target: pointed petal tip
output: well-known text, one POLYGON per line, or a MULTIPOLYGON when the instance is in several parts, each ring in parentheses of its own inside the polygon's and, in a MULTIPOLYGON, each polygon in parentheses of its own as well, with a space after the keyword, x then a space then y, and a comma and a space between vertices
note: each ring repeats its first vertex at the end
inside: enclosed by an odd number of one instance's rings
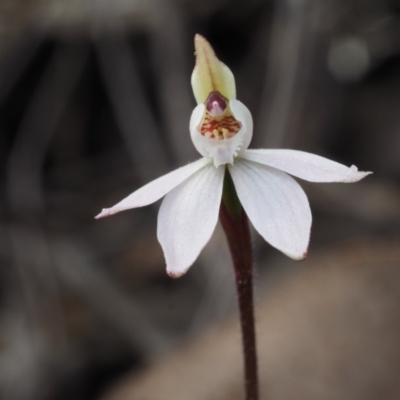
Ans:
POLYGON ((350 168, 350 172, 348 178, 343 182, 349 183, 356 182, 363 179, 367 176, 373 174, 373 172, 369 171, 359 171, 357 167, 354 165, 353 164, 350 168))
POLYGON ((111 215, 109 213, 109 209, 105 209, 107 208, 103 209, 102 210, 99 214, 94 217, 95 219, 99 219, 109 216, 107 215, 111 215))
POLYGON ((208 42, 203 35, 196 33, 194 38, 195 46, 198 43, 204 41, 202 42, 207 42, 208 44, 208 42))
POLYGON ((167 272, 168 276, 174 279, 177 279, 181 277, 186 274, 186 273, 188 269, 181 271, 169 270, 167 266, 167 272))
POLYGON ((283 251, 281 250, 284 255, 296 261, 301 261, 305 260, 308 256, 309 250, 308 248, 309 244, 306 245, 308 246, 304 249, 306 250, 293 250, 287 251, 289 250, 283 251))
POLYGON ((104 208, 99 214, 95 216, 95 219, 99 219, 113 215, 123 210, 119 209, 111 208, 104 208))
POLYGON ((207 39, 203 36, 199 34, 195 34, 194 41, 195 52, 196 58, 196 64, 197 64, 199 60, 199 56, 201 58, 207 57, 207 56, 215 59, 219 61, 217 57, 213 48, 207 39))
POLYGON ((308 249, 307 249, 298 260, 301 261, 305 260, 308 256, 308 249))
POLYGON ((292 259, 296 261, 301 261, 305 260, 308 256, 308 248, 306 251, 299 253, 290 253, 284 252, 285 255, 292 259))
POLYGON ((207 39, 197 33, 194 38, 194 43, 196 60, 195 67, 192 74, 191 80, 193 92, 196 100, 198 104, 205 102, 209 94, 213 91, 218 91, 225 97, 229 99, 234 99, 236 96, 235 80, 233 74, 227 66, 219 60, 213 48, 207 39))
POLYGON ((202 51, 210 52, 216 59, 217 57, 213 48, 208 40, 202 35, 197 33, 194 38, 195 54, 196 54, 202 51))

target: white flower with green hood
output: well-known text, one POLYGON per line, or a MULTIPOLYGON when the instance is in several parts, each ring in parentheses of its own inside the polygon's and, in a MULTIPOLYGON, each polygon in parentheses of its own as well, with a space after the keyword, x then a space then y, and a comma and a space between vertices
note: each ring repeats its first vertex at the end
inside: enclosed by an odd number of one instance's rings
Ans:
POLYGON ((164 196, 158 215, 157 235, 165 256, 168 275, 178 277, 187 272, 211 237, 218 221, 225 172, 229 171, 239 199, 248 217, 259 234, 274 247, 293 259, 300 260, 306 258, 312 219, 309 203, 303 189, 290 175, 312 182, 356 182, 371 173, 361 172, 354 166, 349 167, 316 155, 300 151, 282 149, 248 149, 253 133, 253 122, 251 114, 245 105, 236 99, 235 79, 229 68, 218 59, 209 43, 201 35, 195 35, 196 62, 191 81, 194 95, 198 104, 193 111, 190 121, 190 133, 194 146, 203 157, 196 161, 169 173, 140 188, 112 207, 104 209, 96 218, 106 217, 125 210, 145 206, 155 202, 164 196))

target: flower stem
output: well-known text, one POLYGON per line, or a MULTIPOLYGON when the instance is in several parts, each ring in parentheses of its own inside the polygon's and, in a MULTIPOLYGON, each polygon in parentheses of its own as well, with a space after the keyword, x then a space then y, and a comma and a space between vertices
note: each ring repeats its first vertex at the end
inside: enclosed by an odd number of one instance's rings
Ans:
POLYGON ((225 176, 222 201, 220 211, 220 219, 226 234, 233 262, 235 274, 241 327, 242 333, 242 340, 244 356, 245 390, 246 395, 245 400, 259 400, 256 343, 253 292, 253 278, 252 255, 251 241, 248 218, 237 196, 236 191, 231 177, 227 169, 225 176))

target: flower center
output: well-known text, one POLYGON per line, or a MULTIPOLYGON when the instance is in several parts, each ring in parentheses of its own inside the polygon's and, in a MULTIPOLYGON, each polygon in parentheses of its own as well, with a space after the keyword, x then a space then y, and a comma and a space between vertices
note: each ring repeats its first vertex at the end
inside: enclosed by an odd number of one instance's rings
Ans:
POLYGON ((241 128, 241 123, 234 118, 229 108, 227 99, 221 95, 218 91, 212 91, 209 95, 205 103, 206 112, 199 128, 201 135, 208 139, 214 139, 221 140, 228 139, 236 135, 236 134, 241 128))

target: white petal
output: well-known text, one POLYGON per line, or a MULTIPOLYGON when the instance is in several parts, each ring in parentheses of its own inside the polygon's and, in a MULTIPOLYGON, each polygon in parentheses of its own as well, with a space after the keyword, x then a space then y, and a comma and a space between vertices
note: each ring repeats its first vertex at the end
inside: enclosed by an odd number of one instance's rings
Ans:
POLYGON ((311 224, 312 220, 310 208, 306 195, 300 186, 295 180, 285 173, 270 167, 240 159, 235 162, 235 165, 229 168, 238 196, 250 220, 255 228, 266 241, 290 257, 296 259, 304 259, 307 255, 311 224))
POLYGON ((205 109, 204 104, 200 104, 193 110, 190 122, 190 131, 192 140, 195 147, 200 154, 213 160, 215 167, 234 162, 234 158, 242 153, 249 146, 253 133, 253 122, 251 114, 247 107, 239 101, 234 99, 229 101, 229 106, 235 119, 241 123, 242 127, 235 135, 228 139, 219 140, 208 138, 202 135, 198 129, 204 115, 205 109))
POLYGON ((247 150, 241 157, 258 163, 276 168, 302 179, 313 182, 342 182, 346 183, 358 181, 372 173, 359 171, 355 166, 348 167, 320 156, 305 152, 293 150, 287 150, 262 149, 258 150, 247 150))
POLYGON ((240 147, 239 154, 242 154, 248 147, 252 139, 253 133, 253 121, 252 116, 248 108, 244 104, 237 100, 233 99, 234 100, 230 100, 229 105, 233 115, 242 125, 242 129, 238 132, 242 137, 242 142, 240 147))
POLYGON ((210 163, 210 160, 203 158, 196 161, 169 173, 151 182, 134 192, 112 207, 103 209, 101 213, 95 217, 96 219, 109 216, 128 209, 140 207, 148 205, 158 200, 174 188, 180 184, 192 175, 210 163))
POLYGON ((184 274, 194 262, 203 248, 209 240, 217 224, 222 193, 223 180, 225 167, 216 168, 210 164, 196 173, 186 181, 167 194, 161 205, 158 216, 158 230, 157 235, 163 249, 166 260, 168 274, 173 277, 178 277, 184 274))
MULTIPOLYGON (((196 106, 193 111, 190 119, 189 126, 190 131, 193 136, 194 132, 199 126, 204 116, 205 110, 205 105, 202 103, 196 106)), ((205 155, 201 153, 203 156, 205 155)))

